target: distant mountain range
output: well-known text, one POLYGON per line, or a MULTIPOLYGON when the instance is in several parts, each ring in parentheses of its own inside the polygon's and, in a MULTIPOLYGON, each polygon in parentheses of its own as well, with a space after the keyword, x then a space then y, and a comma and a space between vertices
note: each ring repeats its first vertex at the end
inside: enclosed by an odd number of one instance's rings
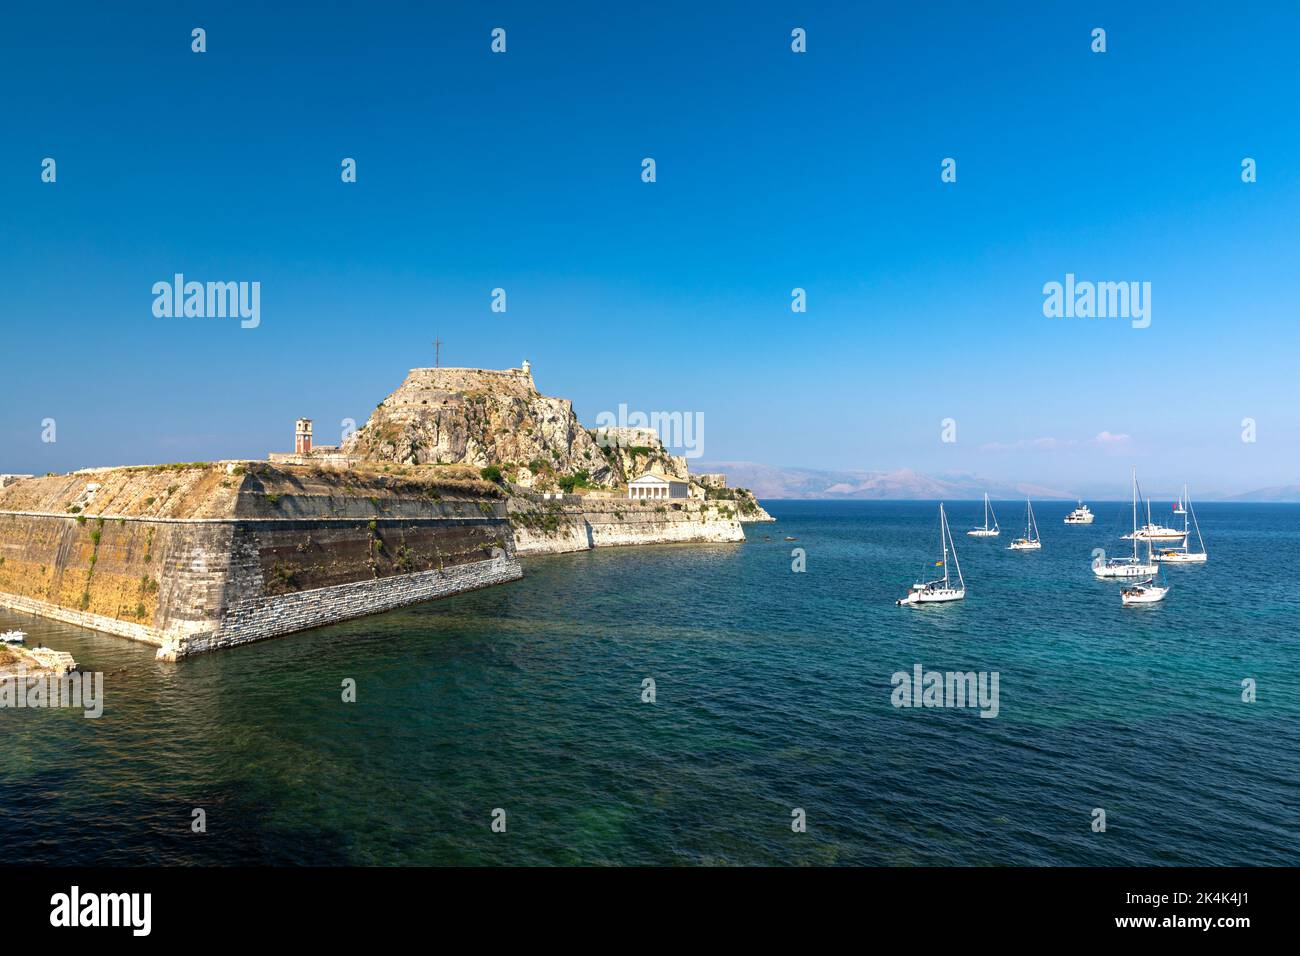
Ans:
POLYGON ((1300 485, 1286 485, 1284 486, 1276 486, 1224 497, 1224 501, 1292 503, 1300 502, 1300 485))
POLYGON ((749 462, 692 462, 692 472, 720 471, 728 475, 728 484, 748 488, 761 498, 926 499, 962 499, 981 498, 985 492, 997 498, 1075 499, 1076 495, 1070 491, 1029 483, 1012 484, 984 479, 974 475, 946 473, 932 476, 905 469, 885 472, 865 471, 839 471, 778 467, 749 462))
MULTIPOLYGON (((1009 483, 966 473, 946 473, 927 475, 908 469, 889 471, 845 471, 771 466, 752 462, 730 461, 691 462, 691 472, 724 472, 729 485, 750 488, 759 498, 780 499, 830 499, 891 500, 980 499, 986 491, 993 499, 1008 499, 1075 500, 1081 498, 1103 500, 1123 498, 1126 490, 1118 485, 1107 488, 1091 486, 1068 490, 1030 483, 1009 483)), ((1251 502, 1300 502, 1300 485, 1285 485, 1232 495, 1210 492, 1192 495, 1194 499, 1251 502)), ((1152 492, 1157 500, 1176 497, 1176 493, 1152 492)))

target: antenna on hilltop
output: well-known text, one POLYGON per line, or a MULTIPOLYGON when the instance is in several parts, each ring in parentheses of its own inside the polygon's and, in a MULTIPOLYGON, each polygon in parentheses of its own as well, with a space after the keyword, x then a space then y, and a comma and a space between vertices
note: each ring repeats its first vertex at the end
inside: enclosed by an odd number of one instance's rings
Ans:
POLYGON ((432 344, 435 346, 435 368, 440 366, 440 353, 441 339, 436 337, 432 344))

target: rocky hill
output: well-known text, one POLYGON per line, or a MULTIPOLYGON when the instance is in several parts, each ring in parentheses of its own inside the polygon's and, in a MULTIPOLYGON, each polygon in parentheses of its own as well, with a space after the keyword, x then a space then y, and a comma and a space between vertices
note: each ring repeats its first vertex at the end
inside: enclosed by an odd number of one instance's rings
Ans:
POLYGON ((503 370, 424 368, 411 370, 400 387, 380 403, 365 425, 344 442, 343 453, 368 461, 409 465, 464 464, 480 468, 496 465, 506 480, 528 489, 616 487, 649 470, 684 479, 688 478, 686 459, 668 454, 655 431, 626 429, 588 430, 581 425, 569 400, 541 395, 526 364, 523 368, 503 370))

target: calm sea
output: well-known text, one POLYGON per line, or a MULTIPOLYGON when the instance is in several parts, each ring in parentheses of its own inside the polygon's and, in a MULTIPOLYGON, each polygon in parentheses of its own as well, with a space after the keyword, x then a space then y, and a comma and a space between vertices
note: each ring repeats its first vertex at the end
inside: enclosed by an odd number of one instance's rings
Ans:
POLYGON ((893 606, 938 549, 934 502, 766 502, 779 523, 747 526, 747 544, 616 549, 526 560, 524 581, 172 665, 156 663, 149 647, 0 610, 0 629, 14 625, 107 676, 105 715, 92 721, 73 712, 0 710, 0 848, 4 863, 205 864, 1295 864, 1300 839, 1300 505, 1199 505, 1211 562, 1165 572, 1174 589, 1161 606, 1121 608, 1117 584, 1095 580, 1089 568, 1093 547, 1120 550, 1126 504, 1096 504, 1093 527, 1065 527, 1066 503, 1037 506, 1043 551, 1006 551, 1024 516, 1014 503, 998 504, 1004 536, 986 541, 961 534, 980 520, 979 502, 948 506, 969 593, 963 604, 912 609, 893 606), (999 715, 992 720, 970 709, 895 709, 890 676, 919 664, 928 669, 999 672, 999 715), (806 811, 807 832, 791 832, 791 809, 806 811), (191 832, 192 809, 206 811, 207 833, 191 832), (341 702, 342 681, 356 680, 357 703, 341 702), (792 548, 806 551, 806 573, 792 573, 792 548), (1106 810, 1107 832, 1092 833, 1093 808, 1106 810), (1242 702, 1242 680, 1256 681, 1258 700, 1242 702), (505 809, 506 833, 490 829, 494 808, 505 809), (655 680, 656 703, 642 703, 643 679, 655 680))

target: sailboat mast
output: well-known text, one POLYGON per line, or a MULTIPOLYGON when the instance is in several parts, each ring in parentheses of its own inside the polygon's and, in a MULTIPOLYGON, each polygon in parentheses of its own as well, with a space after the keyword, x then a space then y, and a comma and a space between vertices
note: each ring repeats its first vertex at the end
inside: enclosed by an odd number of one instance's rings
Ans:
MULTIPOLYGON (((958 577, 958 587, 964 588, 964 581, 962 577, 959 560, 956 553, 955 542, 952 547, 952 559, 957 571, 958 577)), ((947 561, 945 556, 945 583, 948 583, 947 570, 947 561)), ((947 527, 946 516, 943 523, 946 529, 947 527)), ((948 528, 948 536, 951 541, 951 532, 948 528)))
MULTIPOLYGON (((1202 554, 1206 551, 1202 535, 1199 529, 1199 522, 1193 511, 1192 514, 1192 521, 1198 536, 1198 540, 1202 554)), ((1192 511, 1189 496, 1186 505, 1188 511, 1192 511)), ((1189 546, 1185 540, 1185 550, 1189 550, 1189 546)))
POLYGON ((944 573, 944 582, 946 587, 949 581, 948 557, 947 534, 947 527, 946 516, 942 502, 940 507, 941 527, 941 539, 944 573))
POLYGON ((1134 465, 1132 472, 1132 493, 1133 537, 1133 560, 1136 565, 1138 561, 1137 519, 1137 493, 1136 470, 1134 465))

